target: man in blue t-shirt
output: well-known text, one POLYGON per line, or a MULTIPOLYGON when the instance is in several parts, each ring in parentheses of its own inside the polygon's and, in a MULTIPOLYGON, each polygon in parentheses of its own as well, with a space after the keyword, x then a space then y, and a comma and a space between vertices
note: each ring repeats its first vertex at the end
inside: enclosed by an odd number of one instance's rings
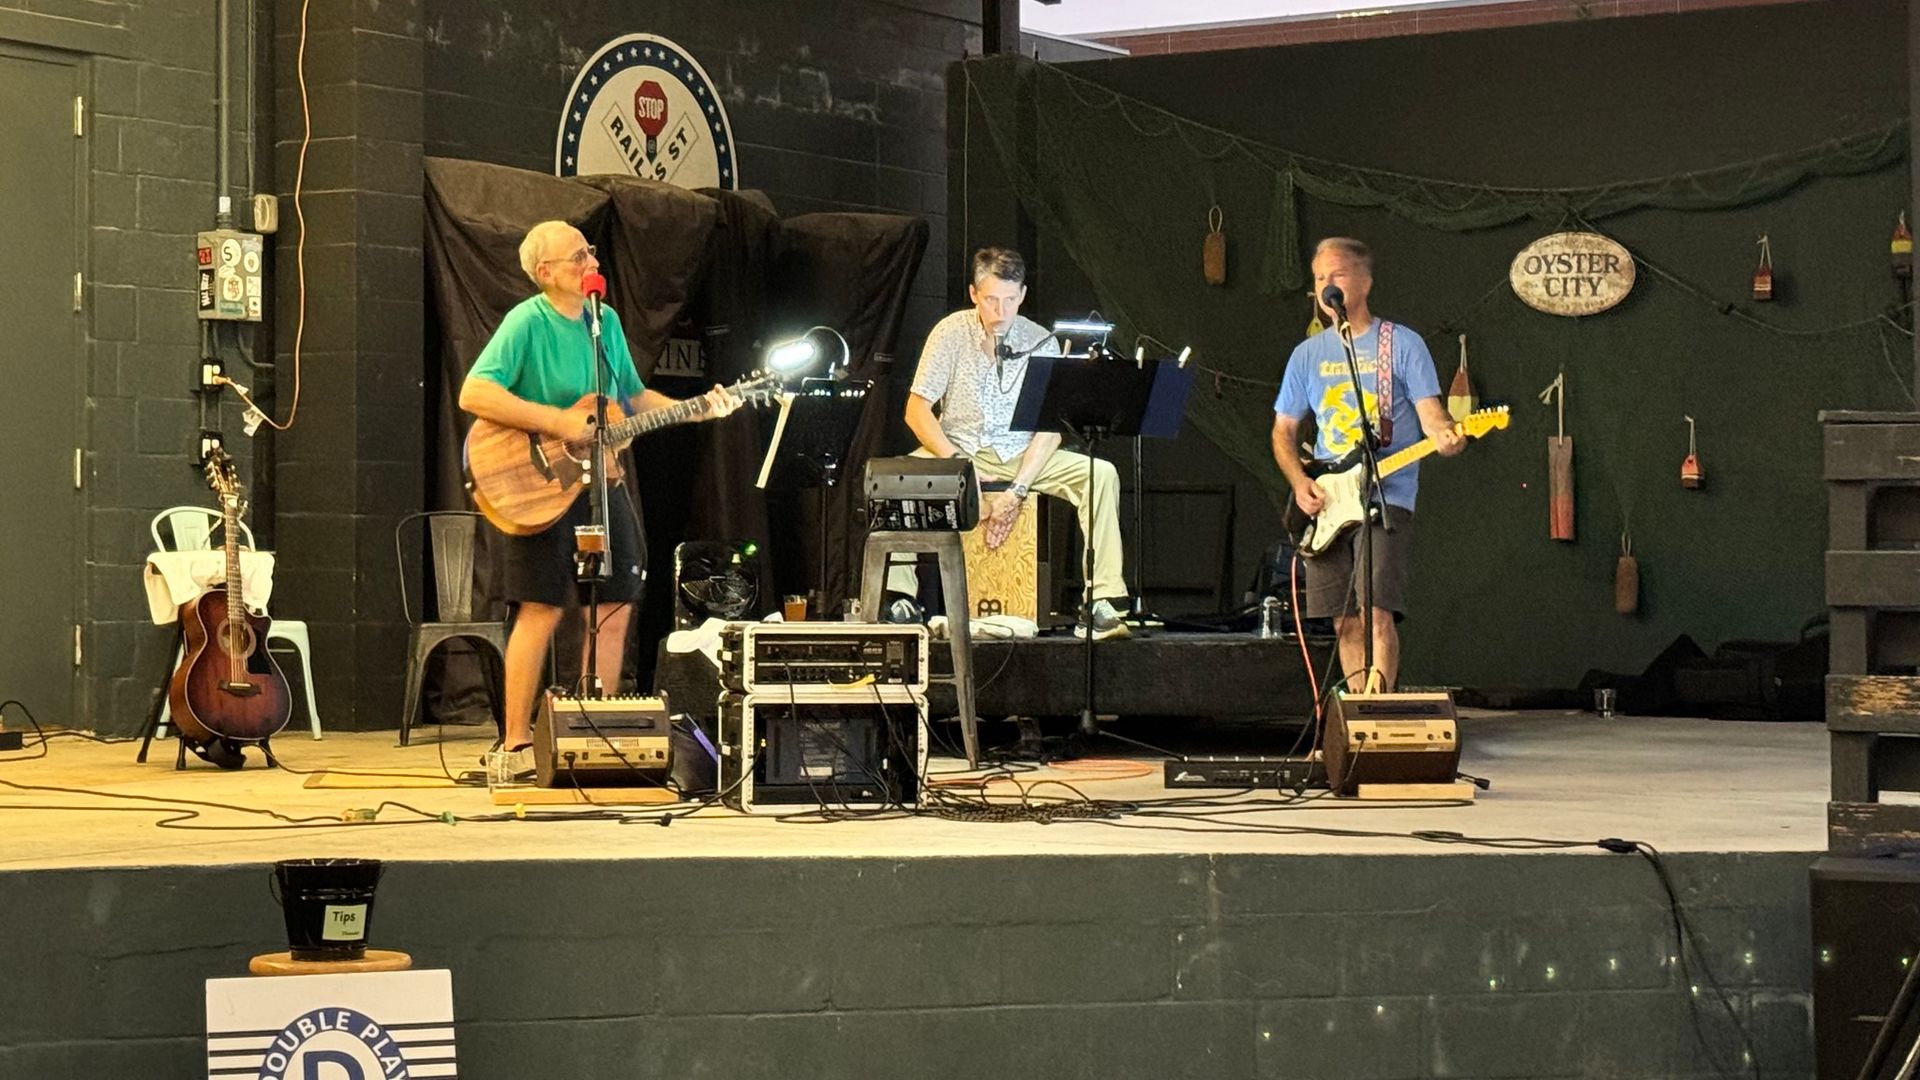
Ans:
MULTIPOLYGON (((595 249, 573 225, 549 220, 531 228, 519 248, 521 269, 541 291, 509 310, 469 372, 460 390, 459 407, 470 414, 510 427, 578 442, 591 438, 597 421, 594 407, 579 403, 596 389, 594 357, 583 279, 599 269, 595 249)), ((531 721, 549 642, 566 608, 580 597, 574 569, 575 527, 591 521, 591 501, 584 492, 559 520, 536 534, 495 537, 506 548, 500 591, 515 608, 505 658, 505 718, 501 748, 514 754, 513 773, 532 776, 531 721)), ((601 620, 591 653, 595 671, 607 693, 617 693, 628 627, 642 588, 644 554, 632 505, 622 484, 609 484, 610 576, 600 585, 601 620)), ((611 393, 631 413, 674 405, 675 400, 641 384, 616 314, 611 306, 602 308, 602 339, 611 393)), ((706 395, 711 405, 707 420, 725 416, 738 406, 739 400, 717 385, 706 395)))
MULTIPOLYGON (((1302 418, 1313 416, 1317 431, 1313 457, 1323 462, 1337 461, 1361 448, 1360 411, 1363 407, 1379 438, 1380 458, 1430 437, 1441 455, 1457 454, 1466 444, 1442 405, 1434 362, 1423 340, 1411 329, 1374 318, 1367 304, 1372 282, 1372 255, 1366 244, 1350 238, 1328 238, 1317 245, 1312 263, 1316 301, 1335 326, 1297 345, 1289 359, 1275 406, 1272 446, 1275 460, 1290 484, 1297 507, 1308 515, 1320 513, 1329 494, 1308 474, 1299 452, 1298 431, 1302 418), (1357 401, 1335 313, 1323 300, 1331 284, 1343 293, 1354 342, 1362 401, 1357 401), (1382 365, 1392 372, 1384 393, 1380 377, 1382 365), (1386 424, 1380 420, 1382 397, 1388 402, 1386 424)), ((1374 567, 1370 590, 1374 626, 1373 649, 1378 690, 1391 690, 1396 683, 1399 654, 1396 620, 1405 614, 1405 579, 1418 479, 1417 462, 1382 478, 1386 527, 1370 525, 1374 567)), ((1351 690, 1368 687, 1358 567, 1363 529, 1356 527, 1321 554, 1305 561, 1305 615, 1335 618, 1343 671, 1351 690)))

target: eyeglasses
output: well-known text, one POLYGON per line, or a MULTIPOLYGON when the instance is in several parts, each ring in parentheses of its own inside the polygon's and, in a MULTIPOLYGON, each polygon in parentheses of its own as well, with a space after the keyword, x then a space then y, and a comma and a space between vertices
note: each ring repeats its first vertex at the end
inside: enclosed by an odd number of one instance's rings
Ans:
POLYGON ((597 248, 593 245, 588 245, 569 256, 557 258, 541 259, 541 265, 557 262, 571 262, 577 266, 584 266, 589 257, 597 257, 597 248))

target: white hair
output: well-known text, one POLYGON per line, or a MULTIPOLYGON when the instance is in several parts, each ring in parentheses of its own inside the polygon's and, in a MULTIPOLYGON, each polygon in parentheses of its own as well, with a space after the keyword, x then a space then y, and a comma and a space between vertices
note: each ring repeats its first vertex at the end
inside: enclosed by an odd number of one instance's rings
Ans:
POLYGON ((555 236, 574 231, 574 227, 565 221, 549 220, 538 223, 528 230, 519 247, 519 258, 521 267, 530 280, 538 287, 545 288, 537 273, 542 262, 546 260, 546 252, 551 241, 555 236))

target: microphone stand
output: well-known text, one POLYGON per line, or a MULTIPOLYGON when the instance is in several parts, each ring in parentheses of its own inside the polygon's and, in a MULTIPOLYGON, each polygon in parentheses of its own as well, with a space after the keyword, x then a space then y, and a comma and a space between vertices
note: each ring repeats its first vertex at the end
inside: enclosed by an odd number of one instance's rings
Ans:
POLYGON ((611 576, 611 553, 610 507, 607 464, 612 451, 607 435, 607 396, 610 389, 601 328, 603 322, 600 296, 590 294, 585 301, 592 346, 595 383, 595 426, 592 440, 589 491, 592 518, 587 526, 576 526, 576 579, 587 587, 586 632, 581 685, 586 692, 580 696, 603 697, 606 689, 600 684, 597 668, 600 621, 599 605, 601 584, 611 576))
POLYGON ((1364 510, 1361 537, 1361 581, 1365 584, 1358 590, 1363 634, 1363 671, 1360 692, 1365 693, 1372 685, 1375 672, 1373 595, 1374 579, 1373 526, 1376 512, 1382 529, 1390 533, 1377 457, 1377 436, 1365 405, 1351 323, 1342 304, 1335 309, 1337 333, 1343 345, 1361 430, 1361 447, 1364 476, 1364 510))

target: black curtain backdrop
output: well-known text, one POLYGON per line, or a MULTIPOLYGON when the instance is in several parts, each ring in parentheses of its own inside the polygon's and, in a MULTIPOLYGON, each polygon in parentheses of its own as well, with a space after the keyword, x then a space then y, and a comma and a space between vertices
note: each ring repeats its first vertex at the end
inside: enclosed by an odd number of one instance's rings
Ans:
MULTIPOLYGON (((906 298, 928 234, 924 220, 883 215, 813 214, 783 222, 761 193, 683 189, 625 177, 560 178, 496 165, 431 157, 426 160, 426 267, 430 336, 439 354, 425 364, 433 415, 431 509, 470 509, 460 458, 469 419, 456 407, 460 384, 506 311, 534 291, 518 264, 518 244, 532 224, 552 218, 574 223, 597 249, 639 373, 649 386, 674 397, 687 397, 758 370, 767 347, 818 323, 831 326, 849 339, 855 376, 877 381, 845 472, 856 479, 886 422, 886 375, 906 298), (674 338, 698 341, 707 372, 700 378, 653 376, 662 349, 674 338)), ((726 421, 670 428, 636 443, 629 454, 626 483, 644 522, 650 585, 637 616, 630 672, 640 688, 650 686, 655 643, 670 627, 672 550, 685 539, 753 541, 767 571, 762 607, 814 586, 819 543, 813 493, 761 492, 754 488, 768 421, 738 414, 726 421)), ((486 716, 477 668, 449 663, 431 705, 443 719, 480 720, 486 716)), ((828 503, 829 604, 845 596, 853 501, 838 497, 828 503)), ((495 591, 498 533, 483 525, 476 570, 476 611, 506 612, 495 591)), ((578 630, 560 639, 557 678, 570 679, 578 668, 578 630)))

